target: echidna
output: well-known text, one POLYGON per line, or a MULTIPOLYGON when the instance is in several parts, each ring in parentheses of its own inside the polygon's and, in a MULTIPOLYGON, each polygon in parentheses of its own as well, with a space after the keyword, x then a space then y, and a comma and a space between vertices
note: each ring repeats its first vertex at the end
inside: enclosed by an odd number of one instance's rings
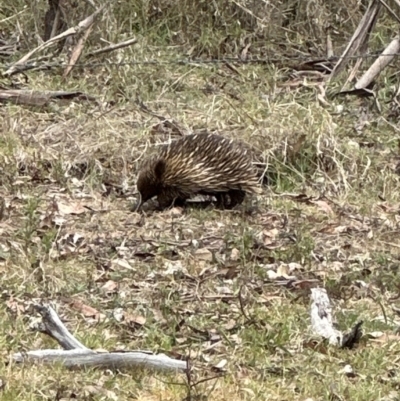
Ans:
POLYGON ((230 209, 243 202, 246 193, 258 194, 262 192, 258 184, 257 173, 253 167, 249 149, 239 142, 215 134, 205 133, 200 133, 185 136, 167 145, 163 145, 158 153, 145 160, 141 167, 137 181, 137 189, 139 193, 139 199, 135 208, 137 210, 148 200, 156 195, 160 207, 164 208, 174 205, 181 205, 192 196, 198 194, 213 196, 217 197, 217 206, 230 209))

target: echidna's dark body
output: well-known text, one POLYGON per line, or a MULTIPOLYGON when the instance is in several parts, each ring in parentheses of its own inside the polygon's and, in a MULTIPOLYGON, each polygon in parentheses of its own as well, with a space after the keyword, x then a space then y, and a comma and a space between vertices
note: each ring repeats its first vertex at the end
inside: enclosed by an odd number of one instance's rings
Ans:
POLYGON ((215 134, 201 133, 186 136, 167 145, 162 146, 158 153, 145 160, 138 175, 137 186, 140 196, 136 209, 140 208, 143 203, 156 196, 161 209, 174 204, 182 204, 187 199, 197 194, 212 195, 216 197, 219 205, 227 208, 231 208, 243 202, 246 193, 262 193, 258 184, 257 173, 253 167, 249 150, 239 142, 215 134))

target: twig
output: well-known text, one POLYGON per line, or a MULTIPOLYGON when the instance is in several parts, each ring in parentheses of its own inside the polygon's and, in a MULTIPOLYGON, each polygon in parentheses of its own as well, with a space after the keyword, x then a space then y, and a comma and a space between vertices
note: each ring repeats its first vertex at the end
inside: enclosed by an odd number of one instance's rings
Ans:
POLYGON ((181 136, 185 136, 185 131, 175 120, 167 118, 154 112, 148 108, 140 98, 137 94, 135 102, 141 111, 154 117, 161 121, 161 124, 167 124, 181 136))
POLYGON ((87 21, 87 23, 84 28, 85 30, 83 34, 79 38, 71 53, 71 55, 67 66, 64 71, 63 75, 63 79, 65 79, 71 71, 80 57, 82 53, 85 43, 91 32, 93 28, 96 16, 109 4, 107 3, 104 5, 93 14, 91 19, 87 21))
POLYGON ((248 14, 259 22, 264 29, 266 26, 264 20, 255 15, 252 11, 246 8, 238 2, 234 0, 231 1, 235 4, 245 12, 248 13, 248 14))
POLYGON ((252 323, 254 320, 255 319, 250 319, 247 315, 246 311, 245 313, 244 305, 242 297, 242 293, 243 287, 246 285, 242 284, 239 290, 238 297, 240 309, 244 318, 245 318, 246 322, 252 323))
POLYGON ((25 8, 24 9, 13 15, 9 17, 3 18, 1 21, 0 19, 0 24, 2 24, 24 13, 29 9, 25 8))
POLYGON ((387 10, 392 16, 395 19, 400 23, 400 19, 397 15, 389 6, 384 0, 380 0, 380 2, 387 10))
POLYGON ((125 47, 132 45, 137 43, 137 38, 133 38, 122 42, 118 43, 93 51, 85 55, 85 57, 91 57, 99 55, 104 53, 109 52, 125 47))
POLYGON ((56 12, 52 28, 50 36, 50 38, 54 37, 56 34, 58 26, 62 17, 62 13, 60 8, 58 7, 56 11, 56 12))
POLYGON ((81 28, 70 28, 61 34, 54 37, 45 42, 24 56, 10 67, 3 75, 6 76, 10 76, 16 72, 18 71, 18 67, 23 64, 34 54, 38 51, 42 50, 63 39, 69 36, 76 34, 80 29, 81 28))
POLYGON ((328 31, 326 41, 327 57, 328 59, 333 57, 334 55, 333 46, 331 36, 329 32, 328 31))
POLYGON ((10 76, 18 71, 18 67, 26 62, 32 55, 41 50, 43 50, 49 47, 55 43, 69 36, 77 34, 88 29, 92 24, 95 18, 108 4, 108 2, 99 9, 79 23, 78 26, 74 27, 68 29, 62 33, 48 40, 37 47, 24 56, 10 67, 3 75, 6 76, 10 76))
POLYGON ((84 46, 85 43, 91 32, 93 28, 93 26, 94 20, 93 20, 90 25, 80 37, 77 42, 71 53, 68 64, 65 69, 63 75, 63 79, 65 79, 72 70, 76 63, 79 59, 82 53, 84 46))
POLYGON ((170 121, 167 118, 154 112, 148 108, 140 98, 139 95, 136 95, 136 99, 135 102, 136 104, 142 112, 146 113, 158 119, 162 122, 166 121, 170 121))

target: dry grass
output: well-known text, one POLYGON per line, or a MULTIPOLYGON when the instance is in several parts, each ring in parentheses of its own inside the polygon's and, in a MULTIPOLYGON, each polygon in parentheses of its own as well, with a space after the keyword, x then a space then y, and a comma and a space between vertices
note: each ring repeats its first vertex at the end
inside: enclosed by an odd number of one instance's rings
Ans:
MULTIPOLYGON (((0 265, 2 300, 0 307, 0 378, 6 385, 0 391, 0 400, 72 399, 87 400, 183 400, 188 394, 184 377, 142 372, 67 371, 61 367, 19 366, 9 362, 9 355, 16 351, 55 347, 53 340, 29 330, 30 304, 42 299, 53 302, 73 333, 89 347, 108 349, 145 349, 189 357, 201 367, 193 374, 196 381, 215 375, 211 368, 226 360, 225 377, 201 383, 192 390, 192 400, 386 400, 398 398, 398 339, 365 340, 356 350, 340 350, 312 343, 309 328, 309 285, 325 285, 337 308, 339 325, 344 329, 362 318, 366 333, 380 331, 391 334, 399 323, 394 312, 399 290, 399 179, 393 170, 398 160, 398 121, 389 118, 389 105, 382 102, 382 113, 378 113, 371 99, 329 98, 329 107, 319 103, 317 86, 284 86, 288 71, 271 66, 249 65, 237 66, 238 74, 223 65, 139 65, 75 70, 67 82, 61 84, 58 72, 29 72, 29 89, 78 89, 96 96, 100 102, 55 102, 46 108, 35 109, 7 104, 0 107, 0 195, 5 204, 0 223, 0 265), (259 151, 259 155, 270 167, 272 184, 259 199, 251 199, 236 211, 177 209, 140 215, 130 212, 138 164, 150 146, 169 140, 169 132, 134 103, 137 94, 151 110, 178 122, 186 130, 206 129, 246 141, 259 151), (295 283, 283 285, 270 274, 278 269, 296 277, 295 283), (349 363, 356 374, 347 376, 342 369, 349 363), (95 316, 85 306, 95 309, 95 316)), ((177 3, 164 1, 157 6, 179 20, 177 31, 186 37, 177 38, 167 29, 169 19, 150 20, 137 46, 109 55, 111 60, 180 59, 193 33, 183 30, 192 15, 189 1, 181 2, 188 18, 174 11, 177 3), (172 44, 174 37, 183 47, 159 46, 161 42, 172 44), (163 39, 159 33, 163 26, 167 34, 163 39)), ((135 3, 137 17, 122 7, 111 10, 97 28, 119 39, 138 23, 141 28, 150 9, 135 3), (121 31, 109 29, 120 18, 121 31)), ((198 54, 213 54, 222 30, 203 38, 209 46, 198 54)), ((24 14, 20 18, 25 34, 45 4, 39 1, 32 19, 24 14)), ((383 77, 377 99, 388 99, 388 92, 382 84, 389 76, 383 77)), ((296 36, 307 24, 299 16, 296 36)), ((355 21, 361 12, 353 6, 351 13, 355 21)), ((297 12, 318 12, 311 1, 309 9, 297 12)), ((377 42, 387 34, 383 25, 377 42)), ((26 34, 27 48, 35 41, 26 34)), ((16 2, 12 11, 16 13, 21 2, 16 2)))

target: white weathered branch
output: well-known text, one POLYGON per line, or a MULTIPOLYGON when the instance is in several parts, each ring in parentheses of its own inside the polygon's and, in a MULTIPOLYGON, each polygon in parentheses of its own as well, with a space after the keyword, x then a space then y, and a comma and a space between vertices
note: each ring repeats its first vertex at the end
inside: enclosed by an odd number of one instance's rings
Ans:
POLYGON ((356 323, 352 329, 344 333, 334 328, 332 314, 332 307, 326 291, 324 288, 311 288, 311 295, 312 302, 311 307, 311 322, 313 331, 318 335, 329 340, 329 343, 343 348, 352 348, 360 339, 362 335, 361 327, 363 323, 362 321, 356 323))
POLYGON ((395 56, 399 54, 400 48, 400 36, 396 36, 392 41, 385 49, 382 53, 378 58, 362 76, 355 85, 355 89, 362 89, 368 87, 368 86, 382 70, 384 70, 388 64, 392 61, 395 56))
POLYGON ((311 308, 311 320, 312 328, 315 333, 329 340, 329 343, 335 345, 340 345, 342 338, 342 333, 333 327, 332 310, 328 296, 326 290, 323 288, 311 288, 311 297, 312 301, 311 308))
POLYGON ((15 362, 35 361, 51 363, 60 362, 66 367, 70 368, 83 367, 109 368, 118 369, 127 368, 135 366, 140 366, 148 368, 177 370, 182 372, 188 368, 186 361, 175 360, 163 354, 154 355, 141 352, 111 352, 109 353, 97 352, 87 349, 75 349, 71 350, 45 350, 29 351, 25 353, 17 353, 12 356, 15 362))
POLYGON ((49 335, 53 338, 66 350, 82 349, 88 351, 90 350, 76 339, 68 330, 62 322, 52 307, 48 306, 39 305, 35 305, 35 309, 39 312, 42 317, 42 321, 36 328, 40 331, 45 333, 49 335))
POLYGON ((116 368, 141 367, 161 369, 166 369, 178 371, 187 371, 189 368, 187 361, 176 360, 163 354, 154 355, 150 352, 139 351, 117 352, 97 352, 88 348, 76 339, 68 330, 61 321, 54 309, 47 305, 36 305, 35 307, 42 317, 42 321, 36 326, 36 329, 49 335, 57 341, 64 349, 62 350, 39 350, 17 353, 11 356, 15 362, 36 361, 50 363, 59 362, 68 368, 77 367, 89 367, 116 368))

